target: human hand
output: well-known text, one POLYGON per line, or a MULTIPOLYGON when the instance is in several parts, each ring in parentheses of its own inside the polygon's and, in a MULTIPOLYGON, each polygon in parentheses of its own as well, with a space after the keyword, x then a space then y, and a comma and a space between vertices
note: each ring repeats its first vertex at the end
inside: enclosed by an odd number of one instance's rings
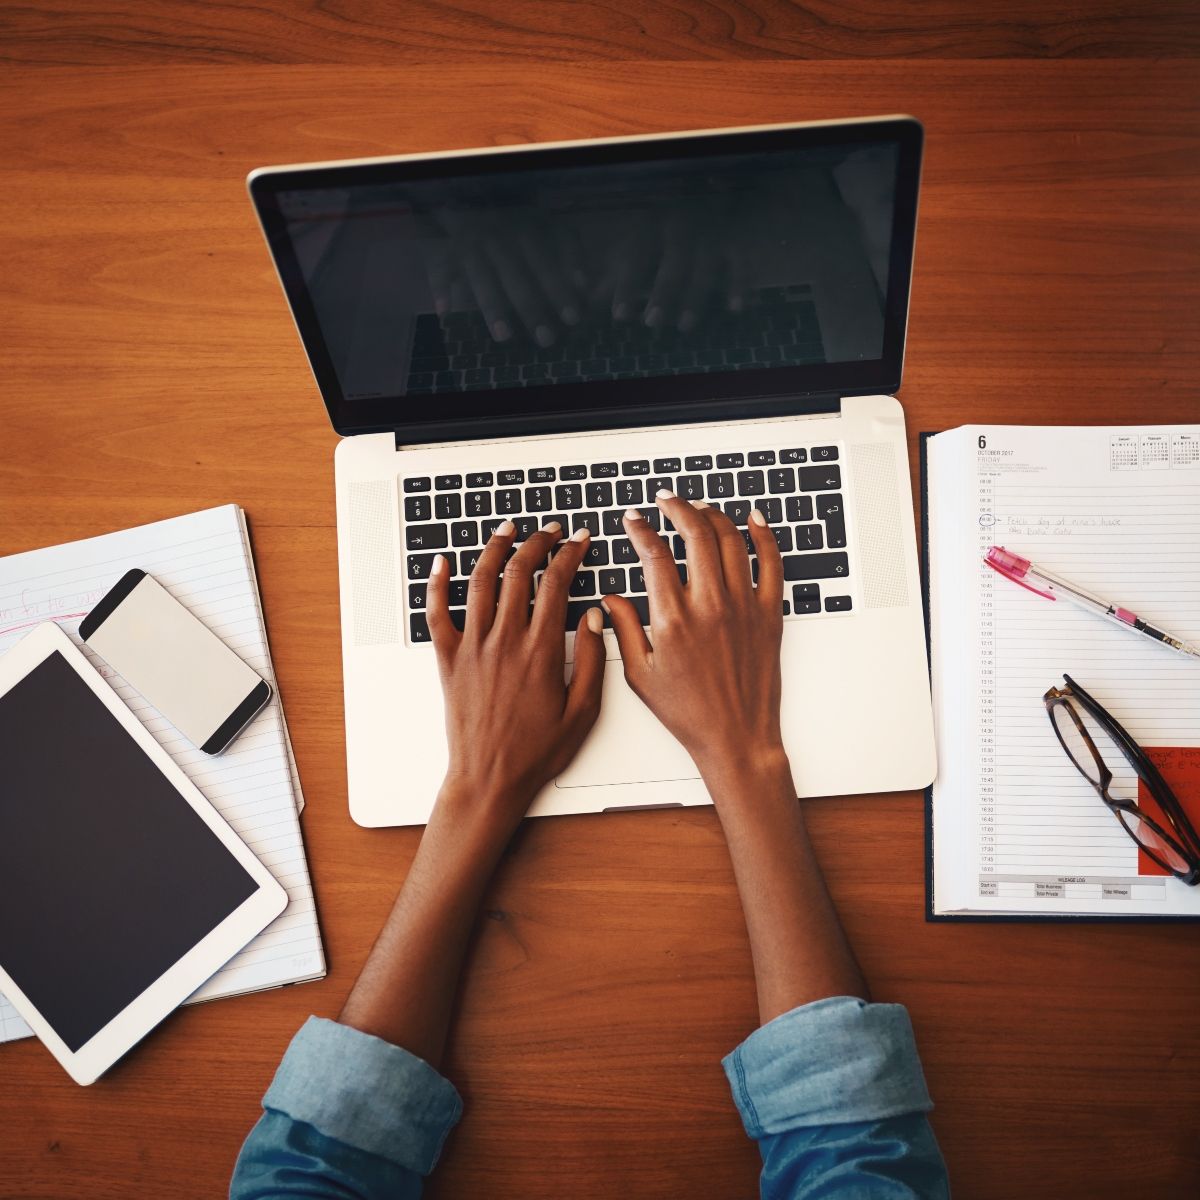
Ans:
POLYGON ((448 605, 449 580, 444 558, 437 557, 428 584, 427 616, 444 693, 450 763, 442 793, 496 821, 511 833, 539 789, 568 766, 599 714, 604 665, 601 615, 597 609, 584 614, 577 629, 573 675, 569 686, 564 682, 566 609, 569 586, 589 546, 586 528, 564 542, 557 521, 530 536, 505 565, 516 531, 507 520, 494 532, 469 579, 466 624, 461 633, 451 621, 448 605), (543 574, 531 612, 532 577, 555 545, 559 549, 543 574))
POLYGON ((626 513, 624 527, 642 562, 650 605, 651 629, 648 639, 635 607, 625 597, 609 596, 603 602, 611 616, 629 685, 689 752, 714 795, 732 777, 749 769, 777 771, 787 763, 780 728, 783 563, 775 540, 760 511, 752 510, 749 528, 758 561, 757 587, 741 531, 723 514, 708 505, 687 503, 666 490, 658 492, 657 504, 685 541, 688 582, 682 585, 670 548, 635 508, 626 513))
POLYGON ((447 210, 438 216, 442 234, 428 237, 423 244, 428 281, 438 316, 463 307, 468 295, 481 314, 492 339, 502 345, 522 331, 542 348, 554 344, 563 328, 579 324, 585 304, 581 289, 585 281, 578 244, 571 230, 560 222, 541 229, 520 215, 501 218, 447 210))
POLYGON ((747 287, 745 234, 734 215, 716 208, 695 206, 661 215, 653 212, 634 216, 606 247, 605 258, 592 294, 593 303, 610 308, 614 322, 634 321, 653 329, 675 328, 687 333, 716 308, 738 313, 744 306, 747 287))

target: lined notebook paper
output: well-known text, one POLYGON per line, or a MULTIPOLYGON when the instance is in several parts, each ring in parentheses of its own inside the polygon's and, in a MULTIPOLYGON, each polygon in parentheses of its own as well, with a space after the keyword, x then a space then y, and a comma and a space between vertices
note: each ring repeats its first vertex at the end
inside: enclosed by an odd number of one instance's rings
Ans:
MULTIPOLYGON (((1041 697, 1068 673, 1112 713, 1153 756, 1195 759, 1200 752, 1200 664, 1060 601, 1049 601, 997 575, 981 562, 989 547, 999 544, 1188 641, 1200 644, 1200 426, 1045 428, 970 426, 929 437, 926 446, 931 656, 939 764, 931 805, 933 915, 1140 916, 1200 916, 1200 890, 1163 876, 1139 851, 1057 743, 1041 697)), ((1137 776, 1123 760, 1113 764, 1113 794, 1137 798, 1137 776)))
MULTIPOLYGON (((52 620, 59 624, 287 891, 290 900, 285 912, 190 998, 189 1003, 323 977, 325 964, 299 821, 303 798, 272 667, 244 514, 231 505, 108 535, 0 559, 0 654, 41 621, 52 620), (78 640, 78 622, 126 571, 135 566, 148 571, 274 687, 273 698, 223 756, 211 757, 195 748, 87 647, 78 640)), ((31 1035, 31 1031, 7 1001, 0 997, 0 1042, 31 1035)))

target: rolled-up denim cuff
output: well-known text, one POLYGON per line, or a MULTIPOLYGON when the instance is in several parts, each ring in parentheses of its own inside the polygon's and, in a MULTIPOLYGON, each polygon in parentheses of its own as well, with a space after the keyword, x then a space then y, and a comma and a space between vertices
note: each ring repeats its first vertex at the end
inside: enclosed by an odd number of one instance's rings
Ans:
POLYGON ((446 1137, 462 1115, 462 1101, 455 1087, 424 1060, 395 1045, 336 1022, 311 1016, 293 1039, 262 1102, 264 1108, 308 1124, 329 1137, 426 1176, 436 1164, 446 1137))
POLYGON ((871 1004, 851 997, 832 997, 793 1009, 759 1028, 722 1061, 747 1134, 754 1139, 798 1128, 880 1120, 907 1113, 927 1112, 933 1107, 923 1075, 908 1014, 903 1005, 871 1004))

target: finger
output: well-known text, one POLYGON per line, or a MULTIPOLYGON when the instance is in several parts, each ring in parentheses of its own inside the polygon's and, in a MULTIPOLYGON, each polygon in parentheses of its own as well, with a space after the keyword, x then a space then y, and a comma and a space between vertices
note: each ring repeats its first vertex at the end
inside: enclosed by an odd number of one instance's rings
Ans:
POLYGON ((681 332, 688 332, 694 328, 708 306, 710 298, 717 284, 717 260, 709 242, 703 242, 694 248, 690 276, 681 296, 677 326, 681 332))
POLYGON ((540 288, 516 252, 510 241, 494 236, 487 239, 486 250, 496 272, 500 285, 528 333, 544 349, 556 341, 555 319, 540 288))
POLYGON ((720 512, 715 507, 709 506, 698 511, 709 520, 717 541, 726 589, 730 594, 739 598, 749 598, 753 589, 751 565, 746 544, 741 532, 726 515, 720 512))
POLYGON ((642 568, 653 621, 654 614, 678 611, 682 604, 682 585, 668 541, 655 532, 638 508, 630 508, 624 515, 623 526, 639 558, 642 568))
POLYGON ((524 229, 519 238, 520 249, 531 273, 564 325, 571 326, 578 324, 581 318, 580 304, 574 288, 555 255, 544 245, 541 238, 524 229))
POLYGON ((579 294, 583 294, 586 290, 588 282, 588 273, 585 266, 585 257, 577 235, 573 229, 562 223, 558 223, 555 228, 557 257, 561 272, 579 294))
POLYGON ((603 617, 599 608, 588 608, 577 626, 572 676, 567 691, 564 718, 569 725, 579 724, 589 729, 599 715, 604 672, 605 655, 602 632, 603 628, 603 617))
POLYGON ((646 666, 652 650, 639 614, 627 597, 612 595, 601 599, 601 606, 609 615, 624 666, 626 677, 632 684, 638 678, 646 666))
POLYGON ((551 522, 530 536, 521 546, 504 568, 495 624, 499 626, 525 627, 529 624, 533 574, 545 561, 553 545, 561 538, 562 530, 558 522, 551 522))
POLYGON ((510 340, 514 331, 514 320, 490 261, 478 241, 472 239, 463 246, 460 256, 462 267, 492 338, 498 343, 510 340))
POLYGON ((685 541, 688 575, 688 587, 694 593, 718 594, 724 591, 724 577, 720 555, 712 525, 697 507, 663 488, 656 496, 656 502, 685 541))
POLYGON ((619 243, 612 264, 612 318, 618 322, 631 319, 637 307, 638 299, 648 272, 650 257, 644 238, 636 234, 630 234, 619 243))
POLYGON ((427 244, 425 256, 426 271, 434 309, 439 317, 451 311, 451 296, 455 272, 452 266, 448 248, 444 242, 439 241, 427 244))
POLYGON ((644 324, 652 328, 658 328, 674 320, 679 308, 680 299, 685 281, 689 273, 688 239, 680 219, 672 219, 666 226, 663 252, 643 315, 644 324))
POLYGON ((432 641, 439 661, 439 666, 443 668, 450 662, 461 641, 462 635, 450 619, 448 598, 449 590, 449 573, 446 557, 438 553, 433 562, 427 585, 426 616, 432 641))
POLYGON ((512 521, 505 520, 495 529, 468 580, 467 614, 466 629, 468 635, 481 640, 491 629, 496 617, 496 605, 500 574, 515 535, 515 527, 512 521))
POLYGON ((778 614, 781 610, 783 591, 783 574, 782 559, 776 540, 761 511, 755 507, 751 512, 748 526, 753 541, 758 562, 757 593, 763 604, 778 614))
POLYGON ((588 549, 591 534, 586 527, 580 527, 560 548, 543 574, 537 590, 531 622, 531 628, 535 637, 540 637, 548 632, 550 636, 561 638, 565 626, 569 587, 588 549))
POLYGON ((730 312, 741 312, 745 309, 747 289, 747 269, 744 251, 739 247, 733 247, 728 251, 726 293, 726 306, 730 312))

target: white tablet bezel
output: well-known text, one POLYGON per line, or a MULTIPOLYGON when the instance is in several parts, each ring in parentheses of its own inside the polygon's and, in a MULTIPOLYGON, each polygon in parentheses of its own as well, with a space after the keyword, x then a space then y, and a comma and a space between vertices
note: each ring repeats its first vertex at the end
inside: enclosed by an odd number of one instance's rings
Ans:
MULTIPOLYGON (((0 697, 11 690, 52 653, 59 653, 257 884, 257 890, 92 1037, 77 1051, 71 1051, 0 964, 0 990, 67 1072, 78 1084, 91 1084, 286 909, 287 893, 65 634, 55 623, 38 625, 0 659, 0 697)), ((63 731, 64 750, 69 753, 69 733, 63 731)))

